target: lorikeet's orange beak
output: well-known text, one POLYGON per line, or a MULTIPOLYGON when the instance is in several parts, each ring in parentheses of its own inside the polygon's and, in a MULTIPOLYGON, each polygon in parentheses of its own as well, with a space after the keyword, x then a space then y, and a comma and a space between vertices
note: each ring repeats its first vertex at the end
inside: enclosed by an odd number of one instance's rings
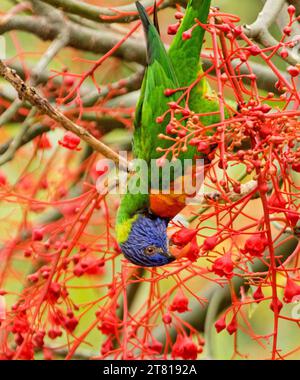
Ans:
POLYGON ((169 249, 169 253, 170 251, 171 255, 175 257, 175 259, 179 259, 183 257, 186 257, 187 255, 190 251, 190 247, 191 243, 187 243, 184 247, 179 247, 175 245, 170 244, 169 249))
POLYGON ((175 225, 170 227, 169 227, 167 231, 167 235, 169 240, 169 251, 173 257, 174 256, 177 259, 179 259, 185 255, 181 253, 183 251, 182 247, 179 248, 178 246, 172 243, 172 236, 175 232, 179 230, 179 227, 175 225))

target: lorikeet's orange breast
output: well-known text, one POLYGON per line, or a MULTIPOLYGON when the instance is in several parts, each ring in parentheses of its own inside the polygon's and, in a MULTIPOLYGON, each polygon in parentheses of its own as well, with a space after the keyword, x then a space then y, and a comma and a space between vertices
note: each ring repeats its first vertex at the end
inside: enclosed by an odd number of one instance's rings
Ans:
POLYGON ((170 190, 168 194, 164 194, 158 191, 154 192, 153 189, 150 193, 150 210, 155 214, 163 218, 172 218, 176 216, 186 205, 186 198, 196 194, 196 190, 189 188, 189 185, 193 185, 193 179, 194 175, 193 171, 193 167, 191 167, 189 172, 184 176, 178 177, 170 186, 170 190), (183 189, 179 192, 173 189, 178 189, 177 184, 180 184, 180 189, 183 189), (187 187, 187 183, 189 184, 187 187))
POLYGON ((174 218, 187 204, 187 198, 194 197, 199 190, 203 183, 203 179, 205 174, 205 166, 201 167, 196 173, 196 166, 191 166, 187 171, 186 169, 186 174, 175 179, 175 180, 170 186, 170 190, 168 194, 164 194, 160 191, 153 192, 153 189, 150 193, 150 210, 155 214, 161 217, 170 218, 174 218), (178 189, 177 184, 181 184, 180 188, 183 191, 174 191, 174 189, 178 189), (197 175, 200 181, 195 181, 197 175))
POLYGON ((155 214, 163 218, 172 218, 176 216, 185 206, 186 195, 182 194, 150 194, 150 210, 155 214))

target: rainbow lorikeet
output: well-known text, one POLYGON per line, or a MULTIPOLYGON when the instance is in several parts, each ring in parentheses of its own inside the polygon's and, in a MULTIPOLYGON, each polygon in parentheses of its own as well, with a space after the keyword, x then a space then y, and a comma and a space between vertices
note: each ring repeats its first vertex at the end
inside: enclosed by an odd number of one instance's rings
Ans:
MULTIPOLYGON (((151 22, 143 6, 137 1, 136 5, 143 25, 147 43, 147 65, 135 114, 133 147, 134 157, 145 160, 149 165, 151 160, 160 158, 162 154, 157 148, 169 148, 174 142, 167 139, 161 139, 158 135, 165 132, 167 126, 170 121, 170 115, 158 122, 158 118, 168 110, 171 102, 177 100, 183 92, 171 90, 185 88, 195 82, 202 70, 200 55, 205 30, 200 26, 193 28, 196 19, 206 24, 210 7, 211 0, 190 0, 178 31, 167 53, 159 35, 158 27, 151 22), (183 34, 188 31, 192 32, 189 39, 183 38, 183 34), (172 96, 167 97, 165 93, 168 88, 172 96)), ((167 228, 169 221, 185 207, 186 194, 163 194, 159 191, 153 192, 151 186, 147 184, 149 188, 147 194, 127 192, 122 199, 117 215, 116 228, 117 240, 125 257, 134 264, 142 266, 152 267, 165 265, 176 259, 169 251, 169 244, 167 236, 167 228)), ((209 86, 204 78, 190 91, 188 106, 190 110, 196 113, 208 113, 219 110, 218 102, 211 97, 206 96, 209 92, 209 86)), ((197 147, 187 144, 185 149, 179 152, 176 158, 180 160, 193 159, 198 155, 197 147)), ((207 125, 215 123, 219 120, 216 112, 211 116, 201 117, 202 124, 207 125)), ((173 178, 174 182, 179 178, 173 178)))

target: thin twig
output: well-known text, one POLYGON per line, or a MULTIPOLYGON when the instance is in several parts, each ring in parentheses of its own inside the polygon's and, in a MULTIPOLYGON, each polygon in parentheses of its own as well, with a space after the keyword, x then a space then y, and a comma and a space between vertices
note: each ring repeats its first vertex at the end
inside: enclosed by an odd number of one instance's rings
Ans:
MULTIPOLYGON (((21 142, 19 146, 19 148, 24 145, 30 142, 37 137, 42 135, 42 134, 47 132, 50 131, 50 127, 46 125, 37 124, 32 126, 23 137, 21 142)), ((9 148, 13 140, 14 139, 11 139, 0 145, 0 155, 4 154, 9 148)))
POLYGON ((36 107, 33 107, 30 111, 25 120, 23 123, 22 127, 17 134, 12 140, 7 150, 4 154, 0 156, 0 166, 6 163, 14 158, 15 154, 22 144, 22 143, 24 136, 28 131, 32 125, 34 121, 34 118, 36 114, 36 107))
POLYGON ((0 127, 5 124, 11 121, 11 120, 16 114, 22 105, 24 103, 18 99, 19 98, 15 99, 14 100, 9 106, 0 116, 0 127))

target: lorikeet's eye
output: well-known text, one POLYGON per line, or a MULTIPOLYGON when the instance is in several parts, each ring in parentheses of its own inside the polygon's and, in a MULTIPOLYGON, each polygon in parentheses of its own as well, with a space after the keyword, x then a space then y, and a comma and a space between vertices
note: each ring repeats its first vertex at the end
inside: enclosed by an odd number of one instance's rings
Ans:
POLYGON ((147 246, 149 247, 145 248, 144 253, 147 255, 152 255, 156 253, 157 252, 157 248, 154 246, 147 246))

